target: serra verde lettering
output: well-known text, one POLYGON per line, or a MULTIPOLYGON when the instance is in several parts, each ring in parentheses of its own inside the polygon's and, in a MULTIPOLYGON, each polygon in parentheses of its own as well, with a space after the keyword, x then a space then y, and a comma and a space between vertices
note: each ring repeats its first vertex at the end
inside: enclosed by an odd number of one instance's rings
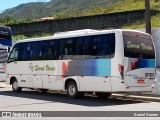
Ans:
POLYGON ((32 72, 35 71, 55 71, 56 70, 54 66, 48 66, 50 65, 43 66, 35 65, 35 66, 31 64, 30 65, 29 67, 32 72))
POLYGON ((139 49, 146 50, 152 50, 152 47, 149 45, 147 45, 143 43, 139 44, 135 44, 130 41, 128 41, 127 44, 127 48, 139 49))

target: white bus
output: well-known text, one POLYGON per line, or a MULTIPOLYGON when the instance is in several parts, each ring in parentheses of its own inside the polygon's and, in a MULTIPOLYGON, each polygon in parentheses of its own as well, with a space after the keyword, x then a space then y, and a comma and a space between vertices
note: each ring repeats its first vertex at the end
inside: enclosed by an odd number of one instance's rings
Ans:
POLYGON ((90 30, 86 30, 70 31, 70 32, 55 34, 54 36, 42 38, 30 39, 19 41, 13 48, 9 56, 7 63, 7 69, 6 73, 7 77, 7 84, 12 84, 13 91, 20 92, 24 88, 37 88, 46 91, 50 89, 53 90, 66 90, 69 97, 74 98, 83 96, 85 92, 95 92, 97 96, 102 97, 108 97, 111 93, 116 92, 135 92, 150 91, 154 88, 155 76, 155 50, 153 41, 151 35, 141 32, 129 30, 122 30, 118 29, 112 30, 90 30))

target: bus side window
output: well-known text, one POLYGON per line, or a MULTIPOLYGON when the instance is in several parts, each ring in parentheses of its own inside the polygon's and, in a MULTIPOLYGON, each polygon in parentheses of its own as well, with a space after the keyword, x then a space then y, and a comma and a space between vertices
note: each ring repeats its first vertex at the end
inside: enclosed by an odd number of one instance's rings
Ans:
POLYGON ((81 46, 82 50, 82 53, 81 51, 82 55, 89 55, 87 56, 91 55, 91 48, 92 50, 91 41, 91 37, 89 36, 85 37, 84 36, 83 45, 81 46))
POLYGON ((93 38, 92 36, 92 40, 91 44, 92 42, 91 47, 91 55, 96 56, 97 56, 98 48, 98 44, 99 36, 94 36, 93 38))
POLYGON ((73 39, 76 41, 75 46, 75 55, 83 55, 83 49, 85 49, 85 46, 83 42, 84 37, 78 37, 73 39))
POLYGON ((60 46, 61 44, 60 50, 60 54, 59 59, 72 59, 72 58, 75 53, 75 45, 73 39, 74 38, 69 38, 71 39, 64 39, 60 41, 60 46))
POLYGON ((82 55, 86 55, 86 58, 110 58, 114 57, 113 54, 114 56, 115 48, 115 35, 113 34, 107 34, 103 35, 99 35, 89 36, 85 37, 85 40, 84 40, 82 45, 80 46, 81 48, 81 53, 82 55))
POLYGON ((115 39, 114 34, 107 34, 103 35, 100 35, 98 40, 97 41, 96 46, 97 44, 97 54, 96 55, 101 57, 104 58, 112 58, 115 51, 115 39))
POLYGON ((64 45, 65 49, 65 55, 73 55, 74 53, 74 43, 72 39, 68 39, 65 43, 65 47, 64 45))
POLYGON ((45 46, 45 58, 48 60, 56 60, 58 55, 58 51, 57 48, 58 50, 58 45, 56 40, 49 40, 51 41, 46 41, 45 46))
POLYGON ((44 46, 44 42, 42 41, 40 42, 34 42, 33 45, 34 46, 33 49, 32 59, 35 60, 43 60, 44 58, 44 54, 45 56, 44 51, 45 53, 44 49, 45 51, 44 46))
POLYGON ((31 60, 32 59, 33 49, 33 43, 29 42, 28 43, 24 43, 24 51, 23 54, 24 52, 23 57, 22 59, 25 61, 26 60, 31 60))

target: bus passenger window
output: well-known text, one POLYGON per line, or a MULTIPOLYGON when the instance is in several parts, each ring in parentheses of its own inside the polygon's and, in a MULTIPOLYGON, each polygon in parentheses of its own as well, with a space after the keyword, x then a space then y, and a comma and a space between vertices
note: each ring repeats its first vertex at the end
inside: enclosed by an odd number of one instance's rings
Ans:
POLYGON ((65 39, 60 41, 61 45, 60 52, 60 58, 58 59, 72 59, 73 55, 75 55, 75 45, 73 41, 73 38, 69 39, 65 39))
POLYGON ((33 43, 29 42, 31 43, 25 43, 24 46, 24 51, 23 58, 21 59, 26 60, 31 60, 32 59, 33 49, 33 45, 32 47, 33 43))
POLYGON ((58 45, 56 40, 52 40, 48 41, 45 41, 45 59, 48 60, 56 60, 58 55, 56 54, 58 54, 57 49, 58 49, 58 45))

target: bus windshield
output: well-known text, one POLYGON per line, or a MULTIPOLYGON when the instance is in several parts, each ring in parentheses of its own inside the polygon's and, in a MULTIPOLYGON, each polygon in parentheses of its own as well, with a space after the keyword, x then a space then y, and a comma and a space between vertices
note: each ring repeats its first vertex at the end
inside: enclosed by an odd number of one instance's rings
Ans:
POLYGON ((124 55, 125 57, 134 58, 149 59, 155 59, 155 52, 153 42, 151 36, 146 34, 135 32, 125 31, 121 32, 123 33, 124 45, 124 55))

